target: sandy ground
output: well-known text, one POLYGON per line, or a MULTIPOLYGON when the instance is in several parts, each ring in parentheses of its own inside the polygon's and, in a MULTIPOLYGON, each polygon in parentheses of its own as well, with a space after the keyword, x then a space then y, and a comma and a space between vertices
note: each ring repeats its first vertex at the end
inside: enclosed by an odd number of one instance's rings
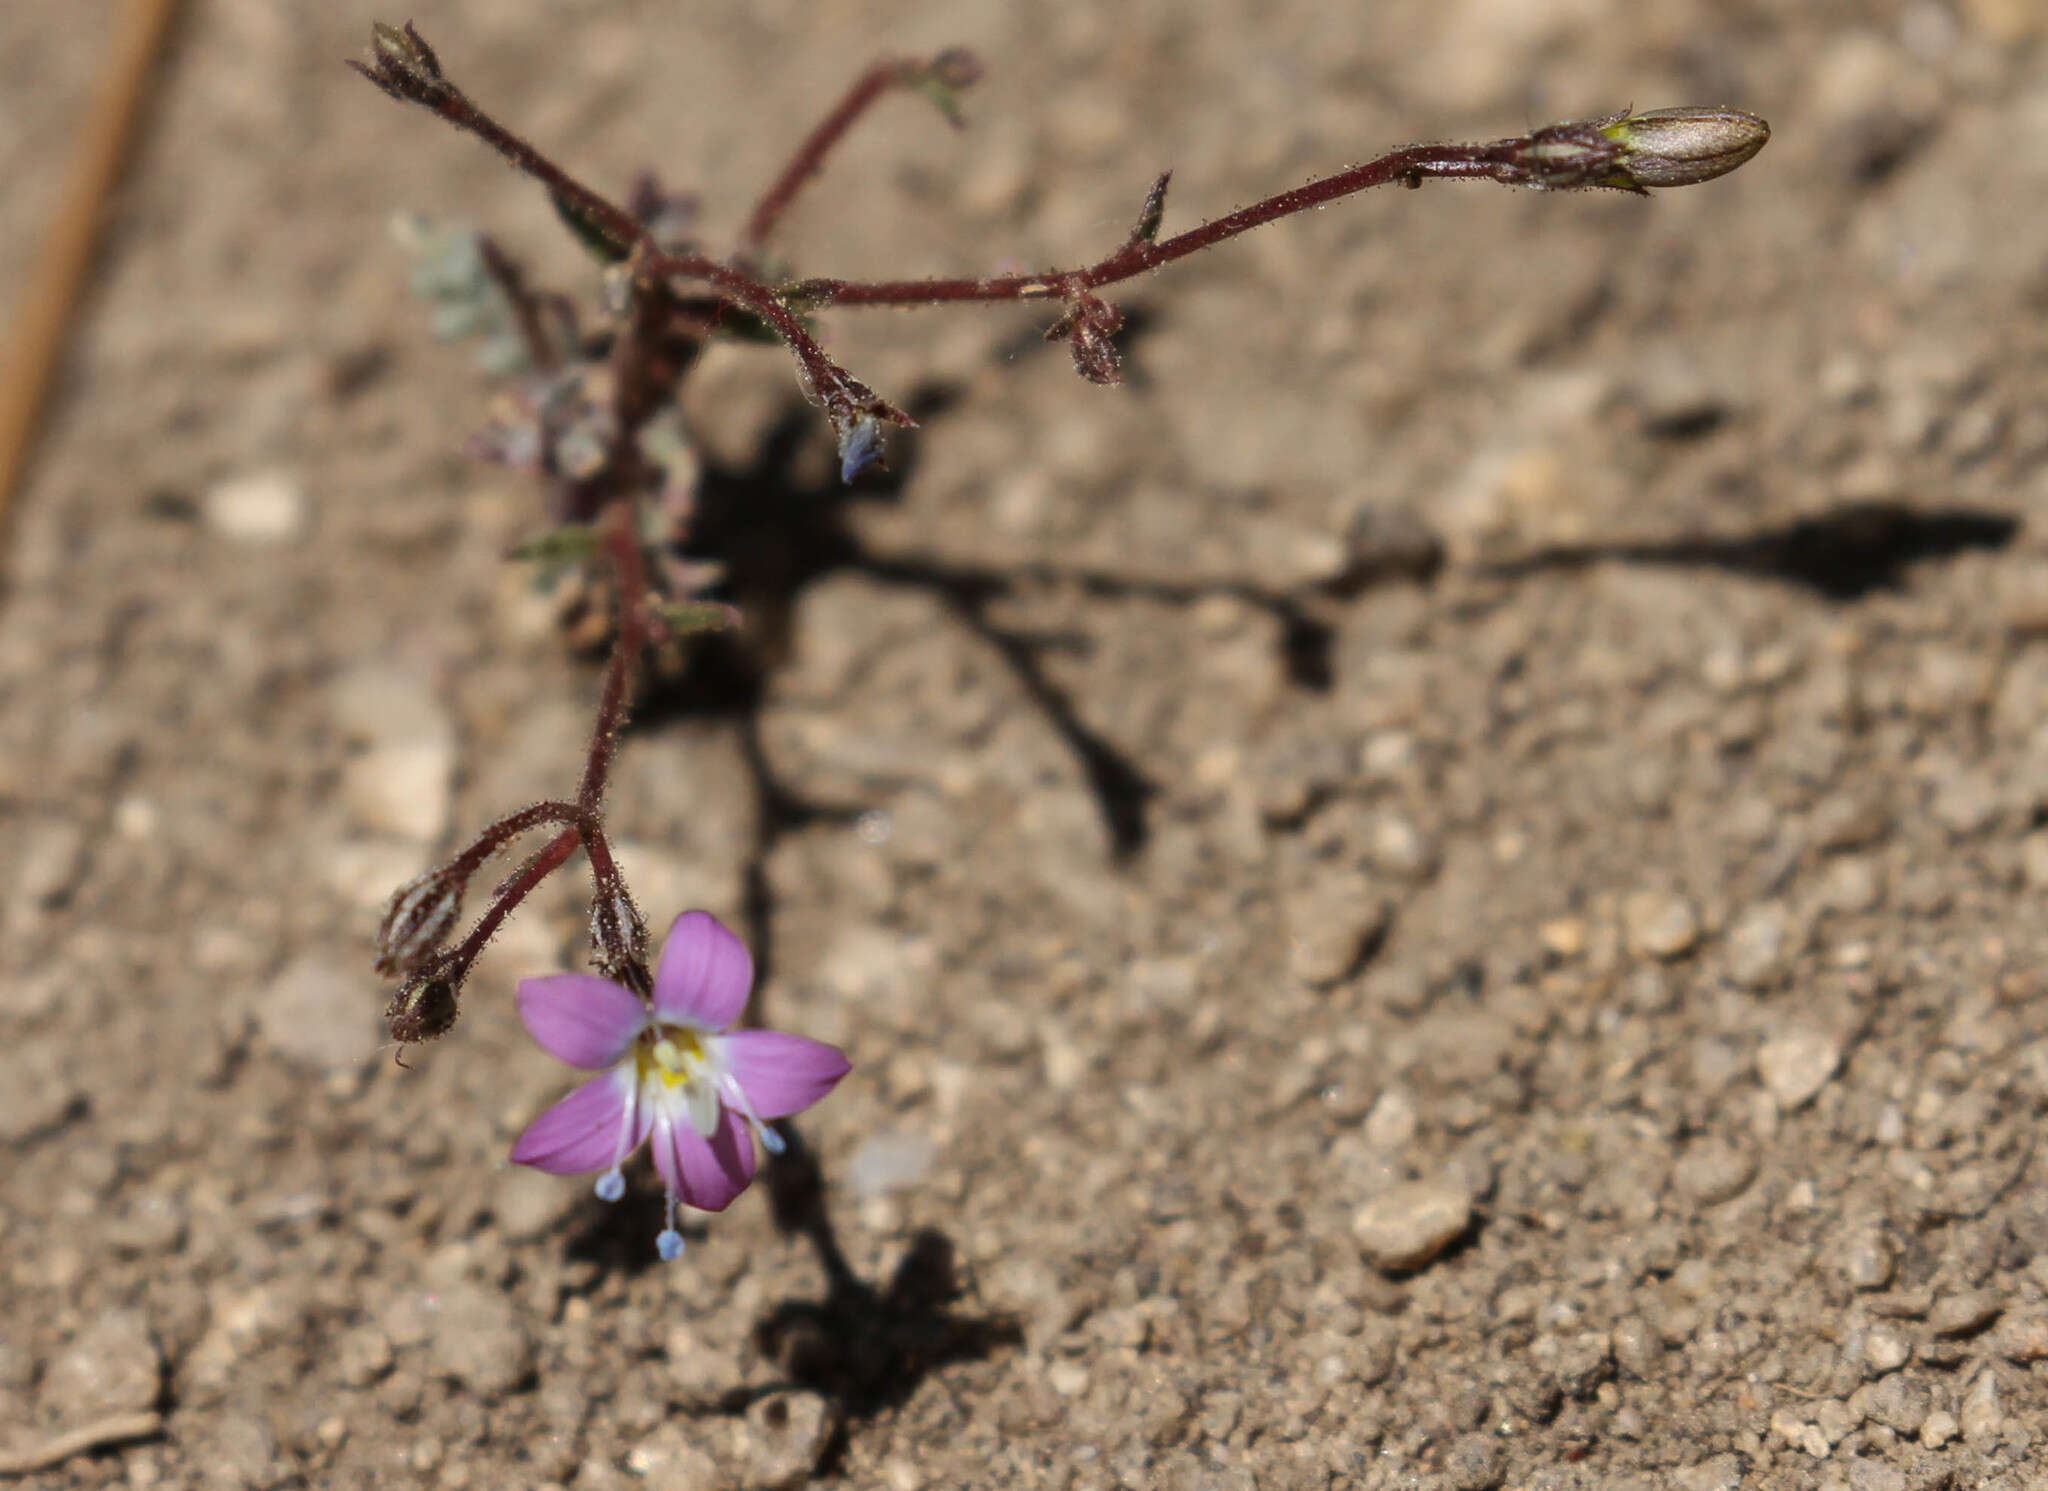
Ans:
MULTIPOLYGON (((1354 7, 1164 3, 422 4, 412 14, 473 92, 612 190, 645 165, 701 190, 716 235, 866 56, 967 42, 992 68, 957 136, 912 100, 885 106, 791 219, 785 249, 809 273, 897 274, 1072 263, 1115 245, 1159 168, 1175 167, 1169 230, 1407 139, 1488 136, 1632 104, 1737 103, 1771 118, 1775 142, 1736 177, 1648 202, 1442 186, 1343 203, 1133 286, 1129 386, 1086 386, 1029 310, 839 314, 827 329, 851 368, 926 414, 892 481, 849 498, 777 352, 720 349, 687 394, 710 470, 748 497, 747 598, 771 646, 664 696, 626 743, 613 816, 650 915, 707 905, 750 929, 773 1022, 847 1046, 855 1073, 797 1128, 807 1154, 657 1264, 648 1179, 619 1208, 505 1161, 511 1138, 567 1081, 514 1018, 513 981, 578 957, 576 886, 542 897, 491 950, 456 1032, 401 1071, 383 1041, 368 939, 381 896, 467 829, 573 782, 597 685, 502 558, 540 525, 533 491, 458 454, 489 400, 464 351, 433 342, 385 223, 400 208, 487 224, 543 276, 587 296, 594 280, 534 192, 475 148, 346 73, 376 11, 240 0, 191 4, 6 559, 0 659, 0 1452, 160 1409, 162 1430, 26 1476, 45 1487, 889 1487, 2025 1487, 2039 1482, 2048 1387, 2048 998, 2039 900, 2048 876, 2048 94, 2037 0, 1862 6, 1492 0, 1354 7)), ((20 287, 113 6, 0 7, 0 301, 20 287)))

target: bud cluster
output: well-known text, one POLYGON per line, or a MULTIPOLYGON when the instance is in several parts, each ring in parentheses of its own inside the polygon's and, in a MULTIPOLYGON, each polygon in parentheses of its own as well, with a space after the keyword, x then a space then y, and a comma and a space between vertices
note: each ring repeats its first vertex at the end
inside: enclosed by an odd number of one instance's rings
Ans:
POLYGON ((413 972, 439 953, 458 920, 469 873, 456 862, 435 867, 396 889, 385 905, 376 936, 378 973, 385 976, 413 972))

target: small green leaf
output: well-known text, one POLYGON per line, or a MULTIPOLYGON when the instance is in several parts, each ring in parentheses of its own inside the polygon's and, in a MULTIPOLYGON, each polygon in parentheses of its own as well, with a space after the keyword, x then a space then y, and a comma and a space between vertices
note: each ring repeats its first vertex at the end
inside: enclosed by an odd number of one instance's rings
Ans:
POLYGON ((672 637, 677 638, 704 632, 729 630, 738 624, 738 613, 727 603, 707 601, 666 602, 659 607, 660 619, 672 637))
POLYGON ((517 560, 536 561, 549 566, 558 566, 583 561, 597 552, 597 531, 589 525, 569 524, 547 531, 512 549, 510 557, 517 560))
POLYGON ((1172 174, 1170 170, 1160 174, 1148 193, 1137 221, 1127 241, 1127 245, 1154 242, 1162 223, 1167 190, 1172 174))
POLYGON ((629 255, 630 247, 618 244, 598 225, 592 221, 572 202, 558 192, 550 192, 550 200, 558 217, 588 252, 604 264, 622 263, 629 255))

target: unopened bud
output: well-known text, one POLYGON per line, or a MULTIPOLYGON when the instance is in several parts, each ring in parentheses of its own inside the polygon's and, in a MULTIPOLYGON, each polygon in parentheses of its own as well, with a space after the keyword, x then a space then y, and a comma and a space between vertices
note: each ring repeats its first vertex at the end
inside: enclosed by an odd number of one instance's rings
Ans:
POLYGON ((643 916, 620 882, 610 891, 601 891, 592 904, 591 925, 594 965, 604 977, 638 988, 645 983, 647 933, 643 916))
POLYGON ((418 968, 441 948, 458 918, 467 877, 457 875, 451 866, 442 865, 426 872, 398 888, 386 903, 377 933, 377 972, 387 977, 418 968))
POLYGON ((928 76, 934 81, 948 88, 959 89, 971 86, 983 77, 983 65, 975 53, 964 47, 955 46, 945 49, 932 58, 928 66, 928 76))
POLYGON ((372 51, 381 69, 400 71, 418 82, 439 82, 443 76, 437 56, 409 20, 401 28, 382 22, 373 22, 372 51))
POLYGON ((348 64, 394 98, 438 108, 457 94, 445 80, 437 56, 409 21, 402 28, 376 21, 373 25, 371 47, 373 66, 351 60, 348 64))
POLYGON ((1745 111, 1721 108, 1670 108, 1621 117, 1603 124, 1601 132, 1623 148, 1620 170, 1635 187, 1672 187, 1698 184, 1730 172, 1756 155, 1771 137, 1767 121, 1745 111))
POLYGON ((902 64, 897 76, 900 82, 925 94, 953 128, 961 128, 965 122, 959 107, 958 94, 978 81, 982 75, 982 65, 974 53, 964 48, 954 47, 941 52, 927 62, 908 61, 902 64))
POLYGON ((1162 223, 1167 191, 1172 174, 1170 170, 1160 174, 1148 193, 1137 221, 1126 241, 1127 246, 1155 241, 1162 223))
POLYGON ((438 1038, 452 1028, 458 1013, 457 985, 439 967, 414 971, 395 992, 385 1013, 387 1031, 393 1040, 402 1044, 415 1044, 438 1038))

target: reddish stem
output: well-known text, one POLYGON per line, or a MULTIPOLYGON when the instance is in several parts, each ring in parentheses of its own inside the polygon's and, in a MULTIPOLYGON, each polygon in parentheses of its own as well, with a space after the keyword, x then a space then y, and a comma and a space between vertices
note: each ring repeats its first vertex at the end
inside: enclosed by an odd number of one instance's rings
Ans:
POLYGON ((646 605, 649 591, 643 557, 632 529, 632 502, 622 498, 609 505, 599 520, 602 549, 612 564, 617 586, 618 621, 577 804, 595 818, 600 812, 619 731, 625 720, 632 667, 647 644, 646 605))
POLYGON ((800 281, 784 292, 801 303, 819 306, 909 305, 982 301, 1053 299, 1123 281, 1263 225, 1367 189, 1399 182, 1418 184, 1423 177, 1519 181, 1523 174, 1506 159, 1503 141, 1495 146, 1437 145, 1408 147, 1255 203, 1163 241, 1134 241, 1090 266, 1030 275, 867 282, 822 278, 800 281))
POLYGON ((825 157, 863 113, 887 92, 903 82, 905 63, 887 59, 873 64, 848 90, 836 106, 814 127, 772 186, 762 195, 741 231, 739 243, 742 254, 750 257, 757 254, 792 201, 821 167, 825 157))
POLYGON ((492 902, 463 941, 451 954, 448 965, 456 982, 462 977, 504 920, 546 877, 568 860, 582 841, 582 833, 574 827, 565 829, 543 849, 528 859, 516 874, 499 888, 492 902))

